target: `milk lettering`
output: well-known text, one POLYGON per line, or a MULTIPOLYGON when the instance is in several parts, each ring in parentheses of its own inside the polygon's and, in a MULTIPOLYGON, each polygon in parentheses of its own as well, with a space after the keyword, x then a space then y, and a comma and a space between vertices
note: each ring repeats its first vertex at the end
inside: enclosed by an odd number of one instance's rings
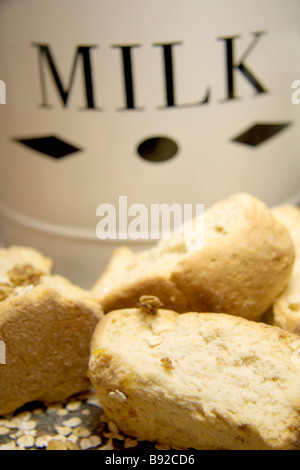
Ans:
MULTIPOLYGON (((95 83, 97 83, 97 73, 92 66, 92 50, 96 49, 95 53, 101 54, 101 45, 77 45, 75 51, 69 82, 67 86, 63 84, 58 65, 54 57, 53 47, 49 44, 33 44, 38 50, 38 55, 42 101, 42 107, 47 108, 53 107, 48 101, 45 74, 50 72, 63 106, 67 107, 76 72, 81 61, 83 84, 86 100, 84 109, 100 109, 95 102, 94 91, 95 83)), ((226 93, 225 101, 240 98, 236 93, 235 78, 235 73, 239 72, 258 94, 267 92, 265 87, 247 65, 246 60, 257 44, 265 33, 264 31, 251 33, 254 38, 244 52, 240 61, 236 61, 234 50, 235 43, 241 36, 224 37, 216 38, 225 43, 225 72, 223 79, 226 83, 226 93)), ((173 60, 175 46, 185 46, 183 41, 165 43, 154 43, 153 46, 162 48, 162 66, 164 74, 156 77, 159 81, 163 75, 165 81, 161 85, 165 90, 165 101, 164 105, 154 104, 158 110, 166 107, 181 108, 192 106, 200 106, 211 101, 212 90, 209 84, 204 92, 204 97, 192 103, 179 104, 176 99, 175 82, 173 60)), ((138 106, 136 102, 133 62, 132 58, 134 49, 143 47, 141 43, 130 45, 112 45, 112 49, 119 49, 122 59, 122 70, 115 70, 115 73, 121 73, 123 78, 125 106, 120 107, 120 103, 116 103, 116 110, 135 110, 146 111, 145 106, 138 106)), ((197 45, 194 45, 196 60, 202 60, 197 55, 197 45)), ((107 69, 104 62, 100 72, 104 74, 107 69)), ((198 76, 199 84, 202 76, 198 76)), ((187 76, 186 85, 189 85, 187 76)))

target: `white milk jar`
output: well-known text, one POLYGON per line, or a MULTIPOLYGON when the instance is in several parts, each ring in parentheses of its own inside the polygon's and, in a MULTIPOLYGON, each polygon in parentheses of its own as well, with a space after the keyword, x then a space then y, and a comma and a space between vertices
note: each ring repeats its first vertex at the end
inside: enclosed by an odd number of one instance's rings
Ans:
POLYGON ((4 245, 17 244, 34 246, 53 258, 56 270, 83 286, 89 287, 104 268, 113 250, 121 244, 142 248, 154 242, 146 237, 128 236, 126 225, 140 210, 156 204, 202 204, 206 207, 231 193, 239 191, 251 193, 270 205, 296 200, 300 185, 299 109, 296 97, 300 75, 299 0, 52 0, 0 0, 0 114, 0 214, 4 245), (105 231, 105 223, 116 229, 113 237, 101 235, 101 228, 105 231))

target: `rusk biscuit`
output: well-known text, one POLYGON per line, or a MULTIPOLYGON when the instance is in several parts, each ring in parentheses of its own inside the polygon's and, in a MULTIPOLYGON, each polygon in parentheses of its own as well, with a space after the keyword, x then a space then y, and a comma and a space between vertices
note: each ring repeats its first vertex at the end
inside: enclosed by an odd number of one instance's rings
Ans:
POLYGON ((47 402, 60 401, 74 394, 88 389, 90 385, 87 375, 90 341, 94 328, 103 315, 101 306, 96 302, 83 290, 61 276, 50 274, 51 261, 35 250, 19 247, 0 249, 0 340, 5 349, 5 363, 0 363, 0 415, 5 415, 14 411, 26 403, 37 400, 47 402))
POLYGON ((296 257, 291 277, 284 291, 274 303, 273 308, 273 317, 272 322, 276 325, 281 327, 286 330, 300 334, 300 208, 292 205, 282 205, 272 209, 273 213, 280 222, 285 225, 289 232, 294 244, 296 257))
POLYGON ((178 314, 172 311, 159 309, 151 314, 141 308, 111 311, 97 326, 93 336, 89 366, 90 377, 100 402, 109 420, 114 421, 122 432, 141 441, 155 441, 174 448, 192 448, 202 450, 295 450, 300 448, 300 384, 299 337, 276 327, 221 313, 192 313, 178 314))
POLYGON ((107 267, 92 288, 91 293, 101 304, 106 312, 116 309, 135 307, 141 295, 151 295, 159 297, 165 308, 174 310, 181 313, 190 311, 227 313, 242 316, 249 319, 258 319, 272 304, 274 300, 284 289, 291 274, 294 258, 294 248, 288 232, 284 226, 275 219, 265 204, 250 195, 241 193, 232 195, 205 211, 204 224, 204 246, 198 250, 187 250, 186 240, 162 240, 153 248, 136 253, 124 246, 116 250, 107 267))

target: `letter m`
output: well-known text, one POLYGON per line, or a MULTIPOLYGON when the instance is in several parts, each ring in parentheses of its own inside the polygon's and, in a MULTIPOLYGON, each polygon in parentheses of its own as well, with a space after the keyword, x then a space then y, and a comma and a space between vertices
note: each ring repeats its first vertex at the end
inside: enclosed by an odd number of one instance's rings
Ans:
POLYGON ((49 45, 45 44, 40 44, 34 43, 33 46, 38 48, 39 69, 42 95, 42 107, 49 107, 46 87, 45 72, 46 65, 48 66, 64 107, 67 106, 72 86, 74 82, 75 72, 80 58, 83 66, 84 85, 86 105, 85 109, 95 109, 92 75, 90 52, 91 49, 98 46, 78 46, 75 55, 68 85, 64 86, 62 82, 61 76, 56 65, 49 45))

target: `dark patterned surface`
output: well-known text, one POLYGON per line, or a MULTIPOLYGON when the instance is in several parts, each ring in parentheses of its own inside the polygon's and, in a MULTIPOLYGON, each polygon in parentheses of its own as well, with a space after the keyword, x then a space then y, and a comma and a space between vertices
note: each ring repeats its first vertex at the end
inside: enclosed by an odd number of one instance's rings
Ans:
POLYGON ((107 420, 92 390, 91 392, 73 397, 64 403, 56 403, 47 406, 38 402, 32 403, 18 410, 9 416, 0 417, 0 450, 108 450, 141 449, 145 450, 153 448, 160 449, 165 447, 143 442, 139 442, 120 433, 115 424, 107 420))

